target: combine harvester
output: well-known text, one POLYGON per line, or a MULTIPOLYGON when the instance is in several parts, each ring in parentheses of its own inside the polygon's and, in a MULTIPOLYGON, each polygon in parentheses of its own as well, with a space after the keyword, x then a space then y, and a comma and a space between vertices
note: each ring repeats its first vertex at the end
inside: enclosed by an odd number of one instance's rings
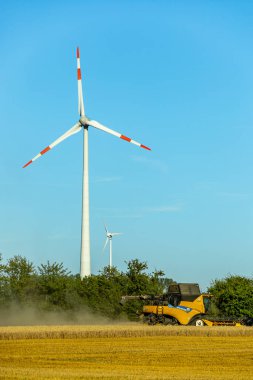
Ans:
POLYGON ((158 324, 171 325, 214 326, 253 326, 253 319, 247 316, 240 320, 235 320, 228 318, 213 318, 207 313, 210 309, 212 295, 208 294, 201 294, 199 285, 195 283, 178 283, 169 285, 168 290, 165 294, 157 296, 144 295, 132 296, 123 296, 121 300, 122 306, 126 301, 133 300, 140 300, 147 301, 147 304, 143 306, 142 313, 139 313, 140 318, 142 318, 144 323, 152 325, 158 324))

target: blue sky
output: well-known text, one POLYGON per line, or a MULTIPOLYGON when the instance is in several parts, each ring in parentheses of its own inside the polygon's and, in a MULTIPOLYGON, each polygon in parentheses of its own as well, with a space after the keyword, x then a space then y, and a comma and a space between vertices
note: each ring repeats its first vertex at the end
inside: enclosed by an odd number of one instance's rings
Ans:
POLYGON ((181 282, 190 281, 199 282, 203 290, 212 280, 231 274, 252 276, 253 260, 253 182, 252 178, 253 96, 253 3, 246 1, 73 1, 18 1, 0 2, 0 42, 1 50, 0 83, 1 124, 0 133, 0 251, 6 260, 16 254, 25 256, 37 265, 48 260, 61 262, 74 273, 79 273, 81 204, 82 136, 78 134, 65 141, 26 169, 21 169, 24 164, 78 121, 75 47, 80 46, 85 105, 87 116, 152 148, 151 153, 94 129, 89 129, 91 248, 92 272, 97 273, 109 262, 109 251, 101 252, 105 240, 103 220, 110 230, 124 234, 114 239, 113 262, 121 271, 126 269, 125 261, 135 258, 148 262, 150 270, 163 269, 167 276, 181 282))

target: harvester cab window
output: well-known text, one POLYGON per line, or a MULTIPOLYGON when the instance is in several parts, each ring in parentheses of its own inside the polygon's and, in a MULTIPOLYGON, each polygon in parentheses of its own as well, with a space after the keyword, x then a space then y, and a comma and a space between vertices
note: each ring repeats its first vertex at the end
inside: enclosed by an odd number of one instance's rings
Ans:
POLYGON ((168 300, 168 304, 174 306, 174 307, 178 306, 181 301, 181 297, 180 294, 172 294, 174 295, 169 295, 168 300))
POLYGON ((211 300, 210 296, 203 296, 203 300, 205 309, 205 313, 207 313, 209 309, 211 304, 211 300))

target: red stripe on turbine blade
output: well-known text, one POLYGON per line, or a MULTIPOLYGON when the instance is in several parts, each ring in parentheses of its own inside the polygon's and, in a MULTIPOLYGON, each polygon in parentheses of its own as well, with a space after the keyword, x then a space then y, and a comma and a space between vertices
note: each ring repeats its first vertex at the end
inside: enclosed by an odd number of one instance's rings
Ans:
POLYGON ((23 168, 27 167, 29 165, 34 161, 31 160, 23 166, 23 168))
POLYGON ((121 134, 120 138, 126 141, 131 142, 131 139, 126 136, 122 135, 121 134))
POLYGON ((148 147, 145 147, 147 146, 141 144, 140 147, 151 151, 152 150, 148 147))
POLYGON ((81 70, 79 67, 77 70, 77 76, 78 80, 81 80, 81 70))
POLYGON ((49 146, 47 147, 39 153, 42 155, 49 151, 51 148, 49 146))
POLYGON ((78 48, 77 46, 77 58, 80 58, 79 46, 78 48))

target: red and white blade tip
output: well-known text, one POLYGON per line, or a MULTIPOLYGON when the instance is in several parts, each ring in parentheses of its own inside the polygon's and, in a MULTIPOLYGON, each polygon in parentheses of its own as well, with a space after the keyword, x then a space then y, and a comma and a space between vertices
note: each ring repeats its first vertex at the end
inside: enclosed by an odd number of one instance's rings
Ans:
POLYGON ((41 156, 48 152, 51 148, 52 147, 48 146, 40 152, 36 157, 33 157, 35 158, 26 163, 23 167, 24 168, 28 166, 34 161, 41 156))
POLYGON ((146 149, 147 150, 151 151, 151 148, 148 147, 142 144, 137 143, 132 139, 124 135, 120 135, 119 137, 124 140, 128 142, 131 142, 141 147, 142 148, 146 149))
POLYGON ((24 168, 31 164, 33 161, 31 159, 30 161, 26 163, 23 167, 24 168))
POLYGON ((146 145, 141 145, 140 147, 145 149, 151 151, 151 148, 144 146, 146 145))
POLYGON ((123 140, 138 146, 147 150, 151 151, 151 148, 148 147, 126 136, 107 127, 94 120, 89 120, 88 124, 107 133, 111 134, 123 140))
POLYGON ((78 122, 71 128, 57 139, 49 145, 38 154, 34 157, 28 162, 23 166, 23 168, 27 167, 29 165, 37 159, 52 149, 60 143, 69 137, 78 132, 82 129, 80 122, 78 122))
POLYGON ((77 47, 77 58, 80 58, 80 54, 79 47, 77 47))

